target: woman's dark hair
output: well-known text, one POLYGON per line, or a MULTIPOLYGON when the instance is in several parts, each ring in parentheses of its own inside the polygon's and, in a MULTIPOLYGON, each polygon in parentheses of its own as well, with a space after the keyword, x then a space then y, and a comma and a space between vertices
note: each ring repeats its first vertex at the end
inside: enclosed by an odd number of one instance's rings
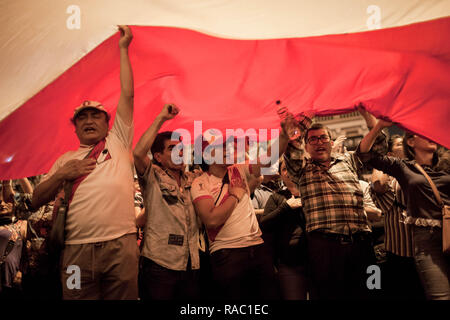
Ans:
POLYGON ((442 147, 438 150, 439 160, 435 168, 436 171, 443 171, 449 174, 450 174, 450 150, 447 149, 443 147, 442 147))
POLYGON ((388 150, 386 151, 391 152, 392 152, 392 149, 396 139, 403 139, 403 137, 401 135, 395 134, 391 136, 390 135, 388 142, 388 150))
MULTIPOLYGON (((406 130, 403 139, 403 145, 404 153, 407 159, 411 161, 411 160, 415 160, 415 153, 413 148, 408 145, 407 141, 415 136, 415 134, 414 133, 407 131, 406 130)), ((432 166, 436 166, 437 162, 438 164, 439 159, 437 151, 435 151, 433 155, 432 164, 432 166)))

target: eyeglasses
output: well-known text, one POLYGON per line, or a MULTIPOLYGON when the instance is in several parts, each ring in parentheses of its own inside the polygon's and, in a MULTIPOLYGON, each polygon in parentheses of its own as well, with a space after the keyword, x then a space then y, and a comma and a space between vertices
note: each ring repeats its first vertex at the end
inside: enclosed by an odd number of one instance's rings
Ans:
POLYGON ((319 140, 323 143, 326 143, 330 141, 330 136, 328 135, 323 135, 319 136, 312 136, 307 139, 307 142, 312 145, 318 144, 319 140))

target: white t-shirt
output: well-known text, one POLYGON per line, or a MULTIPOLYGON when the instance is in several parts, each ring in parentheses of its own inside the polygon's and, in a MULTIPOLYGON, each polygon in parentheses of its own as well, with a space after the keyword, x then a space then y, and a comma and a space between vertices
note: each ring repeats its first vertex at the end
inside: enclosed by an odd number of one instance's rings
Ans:
MULTIPOLYGON (((96 167, 81 183, 76 190, 69 207, 66 223, 66 244, 79 244, 99 242, 115 239, 127 234, 136 232, 134 204, 134 189, 132 147, 132 142, 134 129, 133 125, 127 126, 117 114, 112 128, 106 138, 105 148, 98 158, 96 167)), ((93 146, 80 145, 78 150, 67 152, 58 158, 43 181, 47 180, 51 176, 68 161, 74 159, 83 159, 93 146)))
MULTIPOLYGON (((210 245, 210 253, 225 248, 238 248, 256 245, 263 243, 259 226, 250 198, 248 188, 248 178, 250 174, 248 165, 236 165, 242 178, 247 182, 247 192, 238 204, 230 216, 222 226, 215 230, 209 229, 208 234, 210 245)), ((222 178, 217 177, 208 173, 204 173, 194 180, 191 189, 192 198, 194 203, 205 198, 211 198, 218 206, 225 201, 228 196, 228 184, 224 185, 221 192, 222 182, 222 178)))

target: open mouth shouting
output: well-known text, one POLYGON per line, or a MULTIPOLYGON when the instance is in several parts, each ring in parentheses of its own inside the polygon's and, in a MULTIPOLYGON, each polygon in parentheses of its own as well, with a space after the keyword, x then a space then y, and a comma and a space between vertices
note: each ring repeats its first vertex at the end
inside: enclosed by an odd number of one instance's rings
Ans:
POLYGON ((89 134, 97 132, 97 129, 91 126, 86 126, 83 130, 84 133, 89 134))
POLYGON ((315 149, 315 152, 318 153, 326 152, 328 150, 324 147, 319 147, 315 149))

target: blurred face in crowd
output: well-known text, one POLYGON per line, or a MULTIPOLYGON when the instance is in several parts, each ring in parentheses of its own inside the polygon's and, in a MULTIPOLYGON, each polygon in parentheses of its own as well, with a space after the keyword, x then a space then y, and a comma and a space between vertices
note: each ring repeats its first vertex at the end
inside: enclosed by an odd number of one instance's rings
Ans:
POLYGON ((403 146, 403 138, 396 138, 393 143, 392 146, 392 150, 388 152, 388 155, 396 157, 401 159, 405 158, 405 156, 403 146))
POLYGON ((331 160, 331 151, 333 144, 328 132, 325 128, 320 128, 322 129, 312 130, 308 131, 308 136, 306 140, 306 144, 305 146, 306 150, 310 155, 312 160, 320 162, 325 162, 331 160))
POLYGON ((108 123, 106 114, 104 112, 91 108, 86 108, 77 115, 75 119, 75 131, 79 139, 82 144, 90 145, 95 144, 107 136, 108 130, 108 123))
MULTIPOLYGON (((178 140, 170 140, 168 139, 164 141, 164 150, 161 152, 156 152, 154 155, 155 159, 160 163, 163 168, 172 170, 176 171, 180 170, 184 170, 185 165, 183 163, 177 164, 175 164, 172 160, 172 150, 181 142, 178 140)), ((183 156, 183 150, 184 149, 180 148, 179 155, 180 158, 184 157, 183 156)))
POLYGON ((437 149, 437 144, 425 138, 421 137, 417 135, 412 136, 414 137, 408 139, 407 142, 409 146, 413 148, 416 153, 418 150, 429 153, 434 153, 437 149))
POLYGON ((13 208, 13 203, 11 202, 5 202, 3 199, 3 197, 1 197, 0 202, 0 215, 8 214, 12 212, 13 208))
POLYGON ((242 163, 245 162, 246 158, 246 150, 247 146, 245 141, 239 141, 239 144, 243 142, 244 143, 243 145, 239 145, 239 149, 238 146, 238 142, 236 138, 233 143, 227 143, 224 145, 223 154, 223 159, 224 163, 228 166, 234 164, 242 163), (233 152, 233 156, 230 160, 233 162, 231 163, 227 163, 227 156, 231 156, 231 152, 233 152))

